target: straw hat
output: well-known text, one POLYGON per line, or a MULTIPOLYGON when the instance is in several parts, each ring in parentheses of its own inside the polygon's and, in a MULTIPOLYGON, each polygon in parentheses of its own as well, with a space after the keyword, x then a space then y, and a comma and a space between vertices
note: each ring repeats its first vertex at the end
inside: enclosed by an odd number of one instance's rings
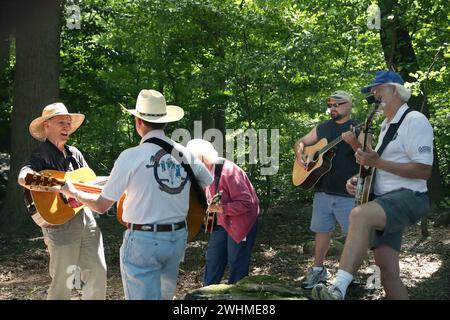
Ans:
POLYGON ((150 90, 144 89, 140 91, 138 96, 135 109, 127 109, 122 105, 121 105, 124 110, 133 115, 145 121, 152 123, 165 123, 177 121, 183 118, 184 114, 183 109, 177 106, 173 105, 167 105, 164 97, 161 93, 155 90, 150 90))
POLYGON ((56 116, 65 115, 69 115, 72 121, 71 126, 70 134, 77 130, 80 126, 84 120, 85 116, 83 114, 73 113, 69 113, 65 105, 61 102, 58 102, 45 106, 41 116, 35 119, 30 123, 29 127, 29 131, 32 136, 36 139, 40 141, 45 141, 46 137, 44 129, 44 122, 49 119, 56 116))

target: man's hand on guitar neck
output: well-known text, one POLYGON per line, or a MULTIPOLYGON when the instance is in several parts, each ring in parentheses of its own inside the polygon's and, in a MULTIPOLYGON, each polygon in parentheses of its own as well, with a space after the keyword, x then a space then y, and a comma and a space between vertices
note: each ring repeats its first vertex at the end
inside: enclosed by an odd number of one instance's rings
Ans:
POLYGON ((354 151, 357 151, 358 148, 361 148, 362 145, 361 144, 353 131, 347 131, 343 133, 342 132, 341 136, 344 141, 351 146, 354 151))
POLYGON ((356 162, 360 165, 367 166, 375 168, 377 168, 378 163, 380 159, 380 158, 377 152, 371 149, 368 145, 365 152, 360 148, 358 148, 355 154, 356 162))
POLYGON ((64 185, 62 186, 61 191, 67 198, 73 198, 78 202, 83 204, 87 206, 92 210, 98 213, 103 214, 113 205, 115 201, 104 198, 99 194, 95 193, 91 193, 76 189, 76 188, 68 178, 67 178, 64 185))
MULTIPOLYGON (((351 146, 352 149, 356 152, 358 148, 362 148, 364 141, 364 133, 361 131, 357 137, 356 135, 356 131, 359 126, 354 127, 356 126, 350 125, 350 130, 342 133, 341 136, 344 141, 351 146)), ((372 141, 372 136, 369 132, 367 139, 368 146, 369 145, 371 145, 372 141)))
POLYGON ((70 179, 66 178, 65 183, 61 188, 60 192, 64 194, 67 198, 73 198, 77 200, 78 192, 77 190, 70 180, 70 179))

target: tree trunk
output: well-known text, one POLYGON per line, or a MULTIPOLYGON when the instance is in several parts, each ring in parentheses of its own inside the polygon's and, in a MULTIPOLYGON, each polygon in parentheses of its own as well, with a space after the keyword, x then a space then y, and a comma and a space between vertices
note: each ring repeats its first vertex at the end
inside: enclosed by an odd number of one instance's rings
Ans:
POLYGON ((4 205, 0 215, 0 227, 2 232, 11 232, 21 228, 25 223, 31 223, 31 219, 27 215, 24 205, 22 188, 17 184, 18 171, 37 145, 37 141, 30 136, 28 128, 30 122, 40 115, 44 106, 57 100, 59 92, 59 64, 61 0, 42 0, 40 1, 23 1, 17 2, 16 12, 17 16, 16 25, 16 63, 14 85, 14 99, 12 117, 11 165, 8 180, 7 193, 4 205))
POLYGON ((12 13, 14 10, 14 1, 4 3, 0 4, 0 75, 4 70, 9 63, 10 49, 10 36, 12 33, 14 17, 12 13))
MULTIPOLYGON (((380 35, 385 59, 389 69, 398 71, 406 82, 413 82, 416 80, 408 75, 417 72, 420 68, 419 64, 417 60, 409 33, 401 24, 400 16, 403 16, 397 0, 380 0, 381 20, 381 26, 380 35)), ((428 182, 430 197, 433 203, 438 203, 442 198, 443 192, 442 179, 440 173, 436 148, 434 148, 434 159, 432 175, 428 182)), ((429 119, 429 111, 426 88, 422 84, 421 87, 423 94, 416 97, 412 97, 408 103, 412 108, 421 112, 429 119)), ((426 218, 422 222, 422 236, 428 235, 426 218)))
MULTIPOLYGON (((10 51, 11 45, 10 40, 13 33, 13 21, 15 20, 12 12, 14 12, 14 1, 6 2, 0 3, 0 108, 3 108, 12 104, 10 92, 11 85, 9 71, 7 67, 9 66, 11 52, 10 51)), ((5 113, 5 110, 0 110, 0 150, 9 152, 10 148, 9 142, 10 138, 10 122, 5 113)), ((0 195, 0 199, 4 198, 3 191, 0 195)), ((1 209, 1 203, 0 205, 0 211, 1 209)))
POLYGON ((10 35, 8 28, 1 22, 0 23, 0 73, 1 75, 4 71, 9 62, 10 48, 10 43, 9 39, 10 35))

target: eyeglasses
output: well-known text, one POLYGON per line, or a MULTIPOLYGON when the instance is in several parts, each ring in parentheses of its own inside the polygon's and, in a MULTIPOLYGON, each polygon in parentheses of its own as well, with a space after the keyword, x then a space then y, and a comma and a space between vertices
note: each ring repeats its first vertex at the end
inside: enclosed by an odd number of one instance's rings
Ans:
POLYGON ((348 103, 346 102, 340 102, 342 103, 337 103, 327 104, 328 108, 334 108, 332 107, 337 108, 338 108, 338 106, 348 103))

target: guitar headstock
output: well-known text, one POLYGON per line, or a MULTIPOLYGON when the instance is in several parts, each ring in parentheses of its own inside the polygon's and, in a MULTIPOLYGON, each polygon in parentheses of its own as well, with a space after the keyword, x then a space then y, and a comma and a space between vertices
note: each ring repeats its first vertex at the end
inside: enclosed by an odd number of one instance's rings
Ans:
POLYGON ((65 184, 57 179, 42 175, 35 173, 28 173, 25 178, 25 185, 32 187, 29 189, 33 189, 37 190, 40 189, 44 191, 50 191, 46 188, 58 186, 65 184))

